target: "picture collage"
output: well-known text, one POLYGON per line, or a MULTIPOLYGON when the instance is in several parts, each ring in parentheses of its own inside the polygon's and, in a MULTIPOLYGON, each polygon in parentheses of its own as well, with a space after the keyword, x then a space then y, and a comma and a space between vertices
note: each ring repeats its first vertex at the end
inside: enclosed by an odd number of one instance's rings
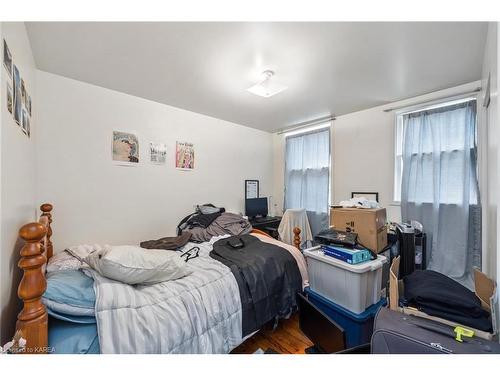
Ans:
POLYGON ((24 134, 30 137, 31 133, 32 106, 31 97, 29 94, 27 86, 18 68, 14 63, 13 58, 7 43, 4 38, 3 43, 3 64, 8 74, 7 79, 7 84, 6 103, 8 111, 12 114, 13 118, 24 134))
MULTIPOLYGON (((114 130, 112 136, 112 160, 115 165, 127 165, 129 166, 138 165, 140 161, 139 146, 139 139, 136 134, 122 131, 114 130)), ((176 169, 183 170, 194 170, 194 158, 195 152, 193 143, 176 141, 175 165, 176 169)), ((149 146, 149 162, 152 164, 165 165, 167 157, 167 145, 164 143, 150 141, 149 146)))

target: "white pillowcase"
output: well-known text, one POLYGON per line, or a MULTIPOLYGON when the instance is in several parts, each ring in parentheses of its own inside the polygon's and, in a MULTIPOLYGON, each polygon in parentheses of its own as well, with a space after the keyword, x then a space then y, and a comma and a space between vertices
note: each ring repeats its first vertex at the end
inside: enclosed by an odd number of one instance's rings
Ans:
POLYGON ((152 284, 180 278, 184 277, 192 272, 189 268, 184 260, 175 252, 166 250, 151 250, 145 249, 135 246, 112 246, 93 252, 85 258, 85 262, 96 271, 102 275, 108 278, 132 285, 139 284, 152 284))

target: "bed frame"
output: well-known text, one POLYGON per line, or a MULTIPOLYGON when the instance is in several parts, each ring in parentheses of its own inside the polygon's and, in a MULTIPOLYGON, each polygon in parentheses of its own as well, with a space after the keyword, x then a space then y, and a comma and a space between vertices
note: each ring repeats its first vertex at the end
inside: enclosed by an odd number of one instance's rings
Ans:
MULTIPOLYGON (((20 228, 19 235, 25 242, 20 252, 20 258, 18 265, 24 272, 18 288, 18 296, 23 302, 23 308, 18 315, 16 326, 16 331, 20 331, 21 335, 26 341, 26 347, 22 353, 31 354, 46 354, 52 350, 48 346, 48 316, 47 311, 41 300, 47 286, 45 271, 47 263, 53 254, 52 233, 52 204, 46 203, 39 206, 42 212, 38 221, 26 224, 20 228)), ((294 244, 299 250, 301 241, 299 228, 294 228, 294 244)), ((267 233, 253 228, 252 232, 271 237, 267 233)))

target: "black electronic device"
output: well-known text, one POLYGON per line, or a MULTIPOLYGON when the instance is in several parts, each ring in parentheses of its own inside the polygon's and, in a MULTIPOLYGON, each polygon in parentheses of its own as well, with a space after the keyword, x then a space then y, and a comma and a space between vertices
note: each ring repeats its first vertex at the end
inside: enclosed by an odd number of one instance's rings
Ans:
POLYGON ((341 245, 347 247, 354 248, 357 244, 357 240, 358 234, 351 232, 344 232, 340 231, 330 228, 331 229, 324 230, 318 233, 315 237, 316 241, 327 245, 332 244, 341 245))
POLYGON ((314 347, 306 349, 307 353, 333 353, 341 351, 345 349, 345 333, 342 327, 341 327, 307 299, 305 295, 298 293, 297 297, 299 312, 299 329, 313 342, 314 347))
POLYGON ((266 196, 262 198, 253 198, 245 200, 245 214, 250 218, 261 217, 265 218, 268 214, 268 201, 266 196))

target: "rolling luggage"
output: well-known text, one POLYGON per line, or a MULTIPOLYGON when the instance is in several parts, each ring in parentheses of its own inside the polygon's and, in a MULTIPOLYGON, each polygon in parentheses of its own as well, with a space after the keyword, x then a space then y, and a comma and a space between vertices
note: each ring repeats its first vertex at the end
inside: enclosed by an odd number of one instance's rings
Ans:
POLYGON ((468 337, 462 336, 463 343, 456 340, 457 335, 454 328, 443 324, 426 319, 404 314, 387 308, 381 308, 375 317, 374 330, 371 340, 371 352, 374 354, 500 354, 500 345, 498 342, 490 341, 475 337, 468 337))

